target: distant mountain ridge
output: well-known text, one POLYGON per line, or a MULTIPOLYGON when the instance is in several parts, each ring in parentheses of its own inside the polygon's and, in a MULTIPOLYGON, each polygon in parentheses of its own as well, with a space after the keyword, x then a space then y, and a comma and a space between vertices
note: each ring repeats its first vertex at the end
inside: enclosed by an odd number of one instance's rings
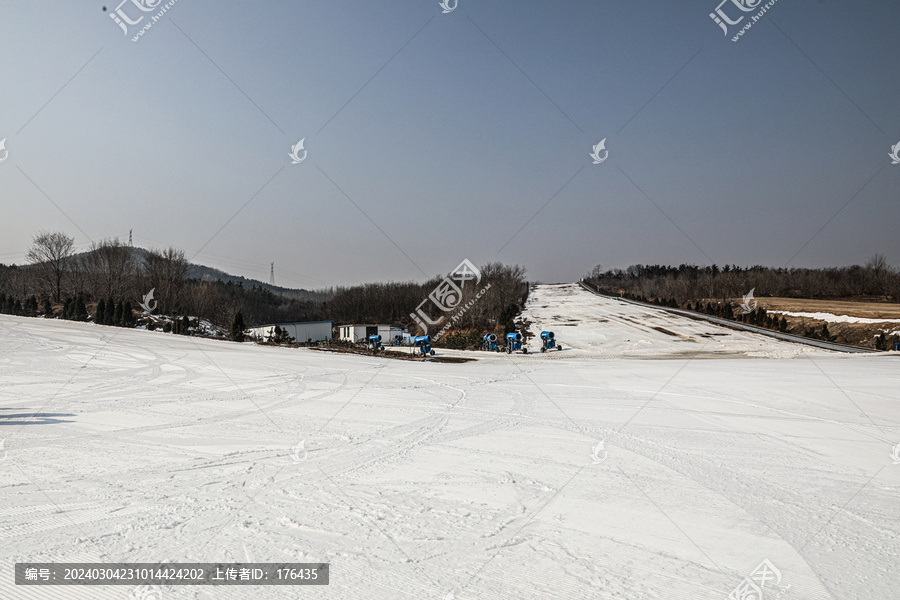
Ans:
MULTIPOLYGON (((301 300, 308 300, 321 294, 314 291, 304 289, 290 288, 279 286, 241 276, 236 276, 215 268, 188 262, 188 278, 206 281, 217 281, 239 285, 249 289, 254 286, 283 297, 301 300)), ((145 248, 135 247, 130 247, 132 254, 138 264, 143 265, 149 252, 145 248)), ((72 256, 78 258, 85 256, 89 252, 82 252, 72 256)))

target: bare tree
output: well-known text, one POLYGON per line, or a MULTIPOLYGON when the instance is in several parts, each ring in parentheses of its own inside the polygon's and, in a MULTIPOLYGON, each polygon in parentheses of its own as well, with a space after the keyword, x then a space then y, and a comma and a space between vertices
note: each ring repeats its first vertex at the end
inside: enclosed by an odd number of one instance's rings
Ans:
POLYGON ((155 296, 158 300, 160 312, 169 313, 186 308, 186 302, 182 292, 187 282, 188 263, 183 250, 171 247, 163 251, 153 250, 148 251, 143 267, 144 283, 148 293, 150 289, 155 289, 155 296))
POLYGON ((74 251, 74 239, 61 232, 53 232, 41 231, 34 237, 32 245, 25 257, 35 268, 39 278, 54 291, 54 298, 56 302, 61 302, 61 290, 63 280, 68 270, 71 257, 74 251))
POLYGON ((872 286, 871 293, 878 294, 888 294, 888 279, 892 272, 891 268, 883 254, 877 253, 868 260, 865 265, 871 276, 872 286))
POLYGON ((122 298, 130 293, 137 266, 132 250, 117 239, 103 239, 97 244, 92 244, 90 251, 85 255, 82 261, 83 267, 90 279, 91 289, 95 297, 122 298))

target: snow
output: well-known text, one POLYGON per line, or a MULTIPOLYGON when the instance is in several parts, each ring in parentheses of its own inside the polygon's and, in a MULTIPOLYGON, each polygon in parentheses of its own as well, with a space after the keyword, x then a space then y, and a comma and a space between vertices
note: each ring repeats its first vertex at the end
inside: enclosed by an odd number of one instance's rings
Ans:
POLYGON ((533 338, 531 351, 540 348, 539 333, 545 330, 553 331, 556 339, 564 348, 562 352, 552 351, 544 356, 551 358, 590 357, 627 358, 668 358, 694 356, 699 352, 708 357, 743 356, 776 357, 795 357, 812 351, 808 346, 777 340, 741 330, 726 328, 653 308, 598 296, 575 284, 537 285, 532 291, 523 318, 534 323, 530 328, 533 338))
POLYGON ((807 318, 825 321, 831 323, 877 324, 886 323, 900 323, 900 319, 880 319, 859 317, 844 315, 837 315, 832 313, 818 312, 795 312, 787 311, 769 310, 768 313, 796 317, 807 318))
POLYGON ((163 599, 300 598, 478 598, 723 599, 766 558, 780 570, 783 600, 894 598, 900 545, 900 465, 891 464, 891 447, 900 441, 896 355, 846 355, 810 349, 593 296, 573 286, 537 286, 525 316, 555 331, 566 350, 544 354, 462 353, 480 360, 458 364, 406 361, 211 340, 70 322, 0 316, 0 485, 0 598, 127 598, 130 587, 15 587, 11 569, 16 561, 189 561, 330 562, 331 584, 323 587, 167 587, 163 599))

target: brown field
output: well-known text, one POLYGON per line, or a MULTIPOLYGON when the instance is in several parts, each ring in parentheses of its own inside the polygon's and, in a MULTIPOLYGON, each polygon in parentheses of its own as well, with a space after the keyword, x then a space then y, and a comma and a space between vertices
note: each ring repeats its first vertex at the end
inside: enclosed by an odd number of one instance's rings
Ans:
MULTIPOLYGON (((900 319, 900 304, 859 301, 799 299, 793 298, 763 297, 756 299, 758 306, 767 310, 814 313, 819 312, 875 319, 900 319)), ((829 333, 834 336, 836 342, 871 348, 875 348, 875 337, 883 332, 887 334, 900 330, 900 323, 888 323, 868 324, 846 323, 828 323, 829 333)), ((825 321, 814 319, 787 316, 788 332, 802 336, 808 329, 820 330, 825 321)), ((896 341, 900 341, 900 335, 889 336, 889 348, 896 341)), ((744 301, 741 297, 733 300, 736 306, 744 301)))
MULTIPOLYGON (((851 301, 803 299, 792 298, 765 297, 756 299, 759 306, 770 310, 777 310, 795 312, 827 312, 833 314, 869 318, 900 319, 900 303, 861 302, 851 301)), ((739 298, 734 299, 735 304, 740 304, 743 300, 739 298)))

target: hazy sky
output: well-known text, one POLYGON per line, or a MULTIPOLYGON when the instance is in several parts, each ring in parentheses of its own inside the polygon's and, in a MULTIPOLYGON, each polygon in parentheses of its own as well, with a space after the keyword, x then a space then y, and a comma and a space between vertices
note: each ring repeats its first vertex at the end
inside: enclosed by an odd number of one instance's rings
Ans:
POLYGON ((47 1, 2 3, 0 25, 0 133, 9 155, 0 166, 0 263, 21 263, 33 235, 39 229, 66 230, 81 248, 106 237, 134 235, 135 246, 180 246, 193 261, 264 281, 274 260, 277 284, 296 287, 416 279, 447 272, 464 259, 522 264, 535 281, 573 281, 601 262, 606 268, 641 263, 821 266, 861 263, 878 251, 900 266, 900 168, 887 156, 900 139, 900 80, 897 73, 900 2, 875 1, 779 0, 735 43, 730 38, 763 6, 745 14, 730 0, 721 7, 730 20, 746 15, 726 36, 710 17, 719 1, 478 2, 462 0, 446 15, 437 0, 360 2, 341 1, 225 2, 178 0, 138 40, 130 41, 159 9, 143 13, 132 0, 120 5, 128 19, 145 18, 126 33, 109 17, 117 3, 47 1), (605 137, 608 159, 595 165, 588 153, 605 137), (304 137, 305 161, 291 165, 290 148, 304 137))

